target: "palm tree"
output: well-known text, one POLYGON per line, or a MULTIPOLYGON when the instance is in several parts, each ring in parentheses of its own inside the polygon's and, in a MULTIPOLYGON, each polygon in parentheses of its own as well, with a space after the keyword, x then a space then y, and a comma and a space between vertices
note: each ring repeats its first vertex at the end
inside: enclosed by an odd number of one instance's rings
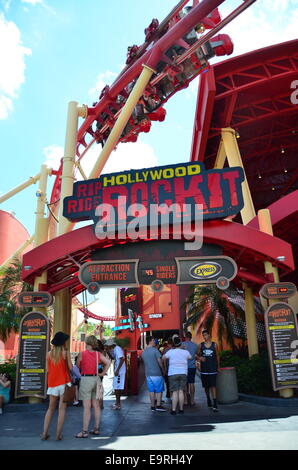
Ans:
POLYGON ((32 309, 22 307, 18 304, 17 299, 18 294, 23 291, 32 291, 33 289, 31 285, 24 283, 21 279, 21 274, 22 266, 21 261, 16 257, 9 266, 0 271, 0 338, 4 343, 7 339, 12 331, 16 333, 18 332, 20 323, 22 317, 32 309))
POLYGON ((217 319, 218 331, 218 341, 221 348, 224 337, 233 350, 235 349, 233 330, 233 326, 237 318, 245 319, 245 314, 243 309, 236 300, 240 296, 239 291, 232 286, 225 291, 218 289, 214 284, 200 286, 193 286, 192 291, 189 297, 183 305, 187 308, 187 318, 184 326, 196 326, 196 333, 203 327, 211 331, 217 319))

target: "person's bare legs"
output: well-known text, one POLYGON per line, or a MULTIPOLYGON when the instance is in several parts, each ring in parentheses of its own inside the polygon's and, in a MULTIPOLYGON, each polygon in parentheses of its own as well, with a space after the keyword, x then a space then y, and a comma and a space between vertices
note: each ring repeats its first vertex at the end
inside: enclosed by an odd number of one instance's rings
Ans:
POLYGON ((149 395, 151 403, 151 407, 155 407, 155 393, 153 392, 149 392, 149 395))
POLYGON ((194 405, 195 403, 194 399, 195 393, 195 384, 193 383, 188 384, 189 386, 190 402, 191 405, 194 405))
POLYGON ((184 390, 183 389, 181 390, 178 391, 179 409, 181 411, 183 411, 184 401, 184 390))
POLYGON ((92 406, 94 410, 95 422, 95 426, 94 430, 99 431, 100 424, 101 412, 100 403, 98 399, 92 399, 92 406))
POLYGON ((155 393, 156 406, 158 406, 158 408, 161 404, 162 392, 160 393, 155 393))
POLYGON ((41 437, 43 438, 47 438, 48 436, 48 432, 51 421, 56 408, 58 397, 56 396, 50 395, 49 398, 49 406, 44 419, 44 426, 43 433, 41 437))
POLYGON ((64 395, 60 396, 59 406, 58 413, 57 427, 56 436, 56 440, 61 440, 62 436, 62 430, 65 418, 67 403, 64 403, 63 400, 63 396, 64 395))
POLYGON ((122 390, 115 390, 116 401, 116 405, 117 407, 121 407, 121 398, 120 400, 122 390))
MULTIPOLYGON (((177 406, 178 402, 178 391, 173 391, 172 394, 172 411, 176 411, 177 406)), ((184 394, 183 396, 183 401, 184 399, 184 394)))
POLYGON ((91 400, 89 399, 87 400, 83 400, 83 406, 84 410, 83 417, 83 431, 84 431, 88 432, 91 413, 91 400))

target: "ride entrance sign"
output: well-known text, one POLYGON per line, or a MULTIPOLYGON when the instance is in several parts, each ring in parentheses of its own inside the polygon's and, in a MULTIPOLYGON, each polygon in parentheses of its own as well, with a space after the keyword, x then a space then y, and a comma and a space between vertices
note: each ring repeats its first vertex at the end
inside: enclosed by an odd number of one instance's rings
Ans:
POLYGON ((19 350, 17 364, 16 379, 15 398, 27 396, 32 396, 42 398, 46 398, 46 376, 47 368, 46 359, 49 348, 50 325, 49 320, 44 314, 36 311, 32 311, 25 315, 22 319, 20 327, 19 350))
POLYGON ((265 313, 265 323, 272 378, 273 388, 276 391, 285 388, 298 388, 298 361, 297 357, 298 353, 298 333, 296 316, 291 306, 283 302, 279 302, 270 306, 265 313))

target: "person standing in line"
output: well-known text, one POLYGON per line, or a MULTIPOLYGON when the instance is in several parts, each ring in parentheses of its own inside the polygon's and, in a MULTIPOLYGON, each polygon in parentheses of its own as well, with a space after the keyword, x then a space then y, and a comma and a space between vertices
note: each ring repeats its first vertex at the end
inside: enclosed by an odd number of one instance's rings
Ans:
POLYGON ((116 344, 115 338, 111 338, 106 341, 105 346, 107 346, 109 351, 115 359, 114 367, 114 371, 113 386, 115 392, 116 400, 115 404, 112 407, 112 409, 117 410, 121 410, 121 394, 124 389, 125 384, 126 368, 124 352, 122 348, 116 344))
POLYGON ((185 342, 182 343, 182 349, 188 350, 192 357, 188 361, 188 366, 187 389, 187 393, 191 407, 195 405, 194 399, 195 393, 195 385, 196 363, 196 355, 198 350, 198 346, 192 340, 192 334, 188 331, 185 336, 185 342))
POLYGON ((170 390, 172 393, 172 407, 171 414, 176 416, 176 409, 179 402, 179 413, 184 413, 183 407, 184 403, 184 389, 187 383, 187 379, 188 359, 191 359, 191 355, 188 351, 181 348, 182 344, 181 339, 177 336, 173 336, 173 348, 165 353, 162 359, 165 362, 168 358, 169 362, 169 367, 168 371, 170 390))
POLYGON ((79 369, 77 365, 77 361, 78 357, 77 355, 75 358, 75 363, 72 368, 71 370, 72 382, 75 388, 75 399, 73 403, 74 406, 78 406, 79 404, 79 387, 81 376, 80 370, 79 369))
MULTIPOLYGON (((165 364, 164 362, 165 373, 164 380, 165 380, 166 388, 166 398, 168 398, 168 400, 171 396, 169 384, 168 369, 168 362, 167 360, 165 364)), ((165 353, 171 349, 172 349, 173 345, 173 341, 171 337, 167 340, 167 345, 164 349, 162 355, 163 357, 165 353)))
POLYGON ((217 402, 216 395, 216 384, 217 376, 219 365, 219 359, 218 348, 215 342, 212 342, 210 334, 208 330, 204 329, 202 333, 204 340, 199 346, 198 351, 198 355, 200 363, 201 375, 202 384, 206 394, 208 407, 213 409, 214 412, 218 412, 217 402), (213 400, 213 406, 210 396, 210 390, 213 400))
POLYGON ((69 337, 69 335, 59 331, 55 335, 51 342, 53 347, 47 356, 48 378, 48 386, 47 393, 50 399, 49 406, 44 419, 44 426, 42 435, 40 436, 42 440, 46 440, 50 437, 48 433, 49 427, 55 411, 58 400, 59 398, 59 406, 56 436, 56 440, 62 440, 62 430, 65 418, 67 403, 63 403, 63 396, 65 389, 65 385, 71 385, 70 371, 72 368, 72 363, 69 350, 65 344, 69 337))
POLYGON ((1 415, 3 411, 2 410, 3 404, 7 404, 10 400, 11 382, 10 376, 6 373, 2 373, 4 374, 0 374, 0 415, 1 415))
POLYGON ((146 339, 147 347, 143 352, 141 356, 145 366, 145 372, 147 384, 148 389, 151 403, 151 410, 155 411, 163 412, 167 410, 161 405, 161 400, 164 389, 164 381, 163 376, 165 372, 163 364, 161 358, 161 354, 157 348, 158 344, 154 338, 151 336, 146 339))
POLYGON ((110 361, 107 360, 105 356, 96 351, 98 345, 97 338, 93 335, 86 337, 86 350, 80 353, 79 353, 77 362, 81 372, 81 379, 79 393, 79 397, 83 402, 84 413, 83 414, 83 430, 74 436, 77 438, 88 438, 89 432, 89 424, 91 416, 91 404, 94 410, 95 424, 95 428, 89 433, 98 436, 100 432, 99 428, 101 415, 100 402, 96 397, 97 381, 97 375, 104 376, 110 365, 110 361), (98 373, 98 364, 103 363, 103 369, 101 373, 98 373))

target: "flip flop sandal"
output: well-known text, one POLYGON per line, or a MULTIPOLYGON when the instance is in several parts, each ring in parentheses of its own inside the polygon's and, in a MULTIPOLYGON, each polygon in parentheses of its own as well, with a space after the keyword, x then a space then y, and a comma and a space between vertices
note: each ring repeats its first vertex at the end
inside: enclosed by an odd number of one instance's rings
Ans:
POLYGON ((47 435, 41 434, 40 436, 41 440, 43 440, 44 441, 49 439, 50 435, 48 433, 47 435))
POLYGON ((89 434, 89 432, 87 431, 83 431, 85 430, 82 431, 76 435, 74 436, 77 438, 88 438, 89 434))
POLYGON ((117 405, 115 405, 115 404, 111 406, 111 409, 116 410, 120 410, 121 408, 121 406, 117 405))
POLYGON ((95 435, 100 435, 100 433, 99 428, 94 428, 93 431, 90 431, 90 434, 95 435))

